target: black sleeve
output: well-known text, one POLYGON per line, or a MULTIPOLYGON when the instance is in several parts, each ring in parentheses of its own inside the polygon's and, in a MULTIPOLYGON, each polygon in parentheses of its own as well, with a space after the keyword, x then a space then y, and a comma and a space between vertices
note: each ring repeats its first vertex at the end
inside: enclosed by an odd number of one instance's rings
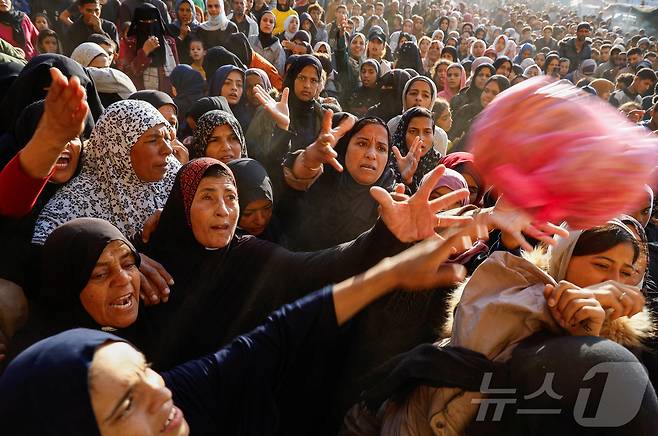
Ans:
POLYGON ((373 227, 352 241, 326 249, 313 252, 292 252, 282 247, 278 246, 271 251, 267 265, 262 271, 261 283, 269 283, 271 289, 278 289, 285 294, 286 301, 291 301, 313 290, 329 284, 336 283, 363 272, 373 266, 386 257, 392 256, 404 250, 409 244, 402 243, 391 233, 382 221, 378 220, 373 227))
POLYGON ((307 344, 332 338, 337 335, 338 329, 331 287, 327 287, 282 308, 270 315, 265 323, 248 334, 241 336, 214 354, 178 366, 162 375, 168 388, 172 390, 174 402, 182 410, 191 428, 197 434, 212 434, 221 428, 224 434, 271 434, 275 432, 277 412, 275 394, 287 371, 299 353, 303 353, 307 344))

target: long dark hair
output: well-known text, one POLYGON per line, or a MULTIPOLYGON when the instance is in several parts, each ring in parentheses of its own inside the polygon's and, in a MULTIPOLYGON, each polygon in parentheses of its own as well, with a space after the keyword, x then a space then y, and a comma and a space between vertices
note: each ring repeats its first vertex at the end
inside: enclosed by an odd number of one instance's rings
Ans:
POLYGON ((579 238, 573 250, 573 256, 585 256, 598 254, 607 251, 620 244, 627 243, 631 244, 633 251, 633 263, 636 262, 640 254, 640 245, 636 237, 627 230, 615 224, 610 223, 602 226, 598 226, 584 231, 579 238))

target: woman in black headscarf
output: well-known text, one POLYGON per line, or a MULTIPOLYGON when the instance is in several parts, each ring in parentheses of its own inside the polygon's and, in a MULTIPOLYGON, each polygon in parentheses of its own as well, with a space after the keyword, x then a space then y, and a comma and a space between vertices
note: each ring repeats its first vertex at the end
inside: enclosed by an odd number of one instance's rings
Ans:
POLYGON ((454 112, 469 104, 473 104, 478 102, 487 79, 495 74, 495 67, 489 63, 483 63, 476 68, 472 75, 472 78, 469 86, 463 89, 456 95, 450 101, 451 110, 454 112))
MULTIPOLYGON (((11 132, 15 128, 17 119, 25 108, 32 103, 45 98, 52 79, 50 73, 50 68, 54 67, 58 69, 68 78, 75 76, 79 78, 81 85, 85 89, 87 102, 94 120, 98 119, 104 110, 93 81, 79 64, 71 59, 57 54, 44 54, 33 58, 22 70, 0 104, 4 108, 11 108, 7 116, 0 117, 0 132, 11 132)), ((4 166, 16 152, 15 144, 6 144, 6 138, 2 138, 0 146, 0 168, 4 166)))
POLYGON ((391 140, 391 146, 398 149, 394 152, 397 162, 392 162, 391 166, 395 174, 397 183, 404 183, 412 193, 416 192, 424 176, 437 166, 441 155, 436 152, 433 146, 434 129, 435 129, 432 113, 428 109, 421 107, 412 107, 403 113, 391 140))
POLYGON ((170 33, 175 39, 178 53, 181 63, 189 64, 192 60, 189 55, 189 49, 191 38, 197 31, 199 24, 196 16, 195 3, 191 0, 177 0, 175 3, 175 8, 176 20, 167 26, 170 33))
POLYGON ((411 42, 407 42, 397 48, 397 60, 395 66, 398 69, 404 69, 409 68, 421 75, 425 75, 423 64, 417 44, 411 42))
POLYGON ((513 64, 511 60, 506 56, 500 56, 494 61, 493 65, 496 71, 495 74, 505 76, 503 77, 509 78, 510 73, 511 73, 513 68, 513 64))
POLYGON ((247 68, 238 56, 230 52, 224 47, 214 47, 207 50, 203 63, 203 68, 208 79, 212 78, 216 71, 221 67, 227 65, 233 65, 243 70, 243 72, 247 68))
POLYGON ((139 255, 132 244, 115 226, 104 220, 93 218, 78 218, 63 224, 50 234, 41 252, 40 266, 41 290, 31 301, 28 323, 14 338, 11 348, 13 356, 41 339, 71 328, 81 327, 114 331, 119 330, 121 335, 144 345, 142 340, 138 340, 139 333, 146 333, 146 326, 136 326, 140 302, 139 255))
POLYGON ((402 113, 403 98, 402 97, 405 85, 411 78, 408 72, 398 69, 394 69, 380 77, 378 81, 378 86, 380 90, 380 102, 369 109, 367 116, 380 118, 387 122, 402 113))
POLYGON ((178 138, 182 139, 189 134, 189 130, 186 119, 187 115, 194 103, 205 95, 206 84, 203 76, 189 65, 181 64, 176 67, 172 72, 171 76, 173 101, 178 108, 177 117, 178 115, 178 138))
POLYGON ((277 218, 273 211, 274 200, 272 183, 265 168, 256 160, 247 158, 242 158, 229 162, 228 166, 234 174, 239 195, 240 216, 236 233, 241 236, 252 235, 262 239, 282 245, 283 235, 277 218))
POLYGON ((170 74, 179 62, 175 39, 170 34, 163 21, 157 8, 149 3, 143 3, 135 9, 134 15, 126 38, 122 39, 118 64, 123 71, 130 77, 138 90, 149 89, 154 89, 166 92, 171 92, 170 74))
MULTIPOLYGON (((162 212, 157 229, 142 252, 160 261, 176 280, 168 304, 154 307, 154 311, 162 313, 162 327, 171 326, 171 330, 162 334, 162 353, 156 356, 156 363, 166 366, 216 349, 240 332, 248 331, 264 320, 266 315, 275 308, 327 283, 338 281, 374 264, 384 257, 400 250, 403 246, 387 228, 380 223, 354 241, 347 244, 312 253, 294 253, 266 241, 249 236, 243 237, 234 234, 239 214, 238 202, 233 175, 225 165, 215 159, 203 158, 190 161, 179 172, 170 196, 162 212), (199 192, 208 192, 213 199, 210 203, 221 202, 223 212, 211 219, 204 220, 202 214, 204 198, 199 192), (212 188, 226 191, 213 194, 212 188), (221 188, 213 188, 217 182, 221 188)), ((397 215, 391 219, 404 221, 405 217, 397 215)), ((381 213, 389 218, 387 209, 381 213)))
MULTIPOLYGON (((41 435, 51 433, 71 435, 168 433, 186 435, 193 429, 194 434, 214 434, 218 432, 243 435, 290 434, 285 428, 285 400, 281 400, 281 392, 308 379, 319 382, 323 374, 337 370, 328 364, 300 367, 299 362, 313 347, 319 355, 334 357, 322 346, 338 340, 343 327, 366 306, 396 287, 408 289, 445 285, 463 279, 463 270, 447 267, 436 273, 447 253, 456 248, 465 233, 460 233, 444 243, 436 241, 424 251, 416 250, 389 260, 386 268, 367 271, 360 278, 324 288, 273 313, 257 330, 237 338, 225 348, 212 351, 160 374, 151 369, 146 357, 134 346, 118 336, 89 329, 73 329, 43 340, 16 358, 0 381, 0 418, 10 434, 41 435), (58 401, 50 401, 47 408, 40 402, 45 384, 49 386, 48 394, 58 401)), ((312 409, 307 397, 298 396, 293 400, 296 413, 294 431, 305 433, 319 424, 304 413, 322 416, 324 409, 312 409)), ((315 389, 316 384, 304 387, 315 389)))
POLYGON ((259 54, 274 66, 280 74, 283 74, 286 57, 284 49, 279 39, 273 36, 273 30, 276 24, 276 17, 272 11, 266 11, 260 16, 259 23, 259 31, 258 35, 250 35, 249 40, 250 46, 259 54))
POLYGON ((320 130, 322 117, 322 109, 317 99, 322 75, 322 64, 317 58, 311 55, 299 55, 291 62, 286 72, 283 85, 290 90, 289 98, 290 118, 290 131, 295 134, 291 141, 291 152, 302 149, 314 142, 320 130))
POLYGON ((377 104, 380 100, 380 90, 377 84, 380 73, 380 64, 376 61, 372 59, 366 59, 360 66, 360 79, 361 84, 353 91, 348 101, 348 107, 350 112, 358 116, 364 116, 367 112, 369 108, 377 104))
MULTIPOLYGON (((298 251, 304 251, 322 249, 351 240, 371 227, 378 219, 378 204, 369 193, 372 186, 379 186, 389 191, 393 188, 394 174, 390 167, 391 153, 389 147, 389 131, 385 123, 380 119, 371 117, 360 119, 349 132, 339 140, 335 148, 338 163, 344 168, 341 173, 332 166, 326 165, 321 176, 304 193, 290 218, 286 217, 285 228, 289 248, 298 251)), ((296 156, 296 160, 305 161, 304 167, 316 167, 316 163, 311 163, 306 155, 308 150, 296 156)), ((293 165, 292 174, 297 176, 293 165)))
POLYGON ((501 92, 507 89, 511 86, 509 80, 505 77, 501 75, 493 75, 486 82, 480 97, 479 101, 462 107, 453 117, 454 122, 449 132, 449 137, 455 144, 451 150, 452 152, 463 151, 467 134, 476 116, 501 92))

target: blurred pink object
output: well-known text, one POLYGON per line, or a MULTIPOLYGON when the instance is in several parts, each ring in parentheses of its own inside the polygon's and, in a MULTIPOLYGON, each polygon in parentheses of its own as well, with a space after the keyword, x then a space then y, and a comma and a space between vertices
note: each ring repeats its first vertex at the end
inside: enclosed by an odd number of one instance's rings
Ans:
POLYGON ((554 82, 545 77, 536 77, 514 86, 498 96, 481 113, 472 127, 470 141, 475 165, 488 183, 505 196, 506 201, 530 214, 536 221, 567 222, 571 228, 582 229, 603 224, 610 219, 639 205, 644 198, 644 185, 650 182, 650 176, 658 161, 658 138, 643 128, 634 125, 609 105, 562 81, 554 82))

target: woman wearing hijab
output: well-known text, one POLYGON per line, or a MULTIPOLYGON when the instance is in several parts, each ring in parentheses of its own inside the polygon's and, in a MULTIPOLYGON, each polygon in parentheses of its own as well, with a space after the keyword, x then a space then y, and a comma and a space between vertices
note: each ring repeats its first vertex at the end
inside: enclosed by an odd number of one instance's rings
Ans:
POLYGON ((433 39, 430 43, 427 54, 426 58, 423 60, 424 64, 424 70, 429 74, 441 57, 441 53, 443 49, 443 45, 441 41, 433 39))
POLYGON ((189 130, 186 119, 189 112, 193 104, 201 98, 205 96, 205 91, 206 85, 202 75, 197 71, 188 65, 181 64, 174 69, 170 77, 172 85, 172 90, 173 100, 178 109, 177 111, 178 123, 178 136, 180 139, 184 138, 189 130))
MULTIPOLYGON (((432 111, 437 97, 437 91, 433 81, 424 76, 415 76, 408 81, 405 85, 402 96, 402 109, 401 114, 391 119, 387 124, 390 132, 396 131, 403 113, 413 107, 422 107, 432 111)), ((436 145, 440 142, 436 136, 433 143, 436 145)), ((442 154, 445 154, 445 149, 442 149, 442 154)))
POLYGON ((202 40, 204 47, 209 48, 221 46, 225 43, 230 35, 239 32, 237 25, 229 20, 225 13, 223 0, 207 0, 207 21, 200 24, 196 31, 198 37, 202 40))
POLYGON ((397 60, 395 64, 395 68, 402 69, 410 68, 422 75, 426 74, 425 73, 421 56, 417 45, 412 42, 407 42, 398 48, 397 53, 397 60))
POLYGON ((295 14, 296 15, 291 15, 286 18, 282 28, 285 30, 275 36, 280 40, 285 49, 293 40, 295 35, 299 30, 299 17, 295 14))
POLYGON ((118 63, 120 67, 132 80, 138 90, 151 89, 167 92, 171 91, 170 74, 179 62, 175 39, 169 33, 164 24, 157 8, 149 3, 144 3, 135 9, 134 17, 128 30, 126 38, 122 39, 118 63))
POLYGON ((280 74, 283 74, 286 57, 283 47, 279 39, 273 36, 273 32, 276 25, 276 17, 274 13, 270 11, 266 11, 262 15, 259 22, 259 31, 258 36, 249 36, 249 42, 254 51, 262 56, 275 67, 280 74))
POLYGON ((501 75, 509 79, 509 76, 512 72, 513 68, 513 64, 511 60, 506 56, 500 56, 494 61, 493 65, 496 70, 496 75, 501 75))
POLYGON ((71 59, 61 55, 53 54, 45 54, 33 58, 21 71, 18 77, 13 83, 1 103, 2 107, 11 108, 7 116, 0 117, 0 132, 4 133, 0 138, 0 168, 4 167, 18 151, 13 131, 18 127, 15 122, 25 108, 32 103, 44 99, 52 81, 50 69, 55 67, 67 78, 74 76, 78 77, 81 85, 84 89, 86 100, 93 118, 97 120, 103 112, 103 107, 93 81, 84 69, 77 63, 71 59))
MULTIPOLYGON (((532 257, 519 257, 506 252, 497 252, 489 257, 457 292, 453 304, 458 301, 453 322, 446 329, 452 345, 481 353, 501 366, 497 374, 516 374, 502 383, 518 392, 534 392, 548 372, 556 375, 551 380, 553 391, 560 395, 518 395, 518 410, 549 408, 557 411, 550 417, 540 415, 520 419, 516 413, 503 417, 502 428, 533 434, 537 428, 549 428, 567 434, 577 433, 583 426, 576 412, 582 391, 592 392, 588 399, 596 404, 605 404, 601 383, 588 376, 594 368, 608 365, 638 368, 624 377, 620 371, 610 373, 625 380, 613 394, 620 405, 630 402, 636 404, 631 419, 617 408, 608 412, 619 425, 616 431, 626 434, 650 432, 658 401, 646 369, 635 356, 640 355, 653 326, 635 270, 641 258, 641 243, 627 225, 616 219, 604 225, 581 231, 570 231, 569 237, 560 237, 548 252, 535 252, 532 257), (606 257, 605 265, 594 260, 606 257)), ((371 410, 377 410, 383 398, 393 397, 403 389, 407 400, 388 410, 381 425, 394 431, 421 434, 429 431, 435 419, 457 432, 462 432, 474 421, 481 393, 470 395, 463 391, 475 391, 466 380, 467 375, 481 383, 481 373, 489 370, 471 361, 460 369, 456 366, 448 375, 436 355, 433 364, 425 354, 423 369, 418 364, 419 354, 412 352, 398 359, 394 373, 403 375, 386 381, 395 384, 387 394, 381 395, 383 386, 376 386, 381 400, 370 403, 371 410), (449 397, 443 386, 452 386, 449 397)))
POLYGON ((197 20, 195 6, 193 0, 177 0, 175 6, 176 20, 167 26, 171 36, 175 38, 178 55, 181 63, 188 64, 192 62, 189 55, 190 37, 195 34, 199 24, 197 20))
POLYGON ((488 78, 495 74, 495 69, 491 63, 483 63, 475 67, 470 85, 463 89, 449 101, 452 112, 456 112, 463 107, 469 104, 473 104, 479 101, 481 93, 488 78))
POLYGON ((559 78, 560 64, 560 57, 557 53, 552 53, 547 56, 544 66, 544 74, 548 76, 555 77, 559 78))
MULTIPOLYGON (((221 431, 230 434, 257 435, 277 433, 281 428, 281 388, 309 377, 310 370, 296 367, 296 362, 315 344, 331 343, 339 339, 342 326, 377 298, 396 288, 405 289, 448 286, 464 276, 461 268, 445 267, 436 275, 436 270, 452 250, 463 249, 458 243, 464 232, 443 243, 435 241, 430 252, 416 250, 390 260, 386 270, 373 269, 364 274, 365 280, 353 280, 320 290, 277 311, 257 330, 236 339, 225 348, 176 367, 160 375, 148 367, 145 356, 125 340, 109 333, 85 329, 70 330, 42 341, 20 355, 10 366, 0 381, 0 418, 11 433, 18 431, 30 435, 43 434, 54 428, 67 435, 167 433, 187 435, 191 428, 197 434, 209 434, 221 431), (51 391, 58 400, 45 409, 33 402, 47 380, 51 391), (31 419, 39 409, 44 419, 31 419), (414 271, 410 278, 402 273, 414 271), (422 282, 418 278, 432 276, 422 282)), ((333 370, 327 366, 321 373, 333 370)))
POLYGON ((177 116, 178 112, 178 108, 169 94, 159 91, 147 90, 145 91, 139 91, 130 96, 128 99, 144 101, 152 105, 169 123, 173 127, 175 132, 178 120, 177 116))
POLYGON ((256 160, 247 158, 235 159, 227 164, 235 178, 239 196, 240 215, 237 226, 236 234, 240 236, 252 235, 265 240, 282 245, 283 234, 273 209, 274 201, 272 183, 264 167, 256 160))
POLYGON ((530 43, 523 43, 519 49, 518 54, 514 59, 514 64, 520 64, 525 59, 533 59, 535 52, 535 47, 530 43))
MULTIPOLYGON (((387 126, 377 118, 367 117, 358 121, 350 131, 339 140, 335 148, 337 160, 344 169, 341 173, 331 165, 326 165, 323 172, 311 186, 304 186, 305 191, 291 217, 284 222, 289 249, 296 251, 307 251, 327 248, 353 239, 371 227, 378 218, 377 203, 369 194, 371 186, 378 186, 390 191, 393 187, 394 175, 390 168, 391 155, 388 139, 389 135, 387 126)), ((321 166, 310 161, 311 149, 295 157, 296 163, 303 161, 306 168, 321 166)), ((304 171, 292 165, 291 174, 298 179, 308 179, 298 172, 304 171)))
POLYGON ((428 109, 420 107, 413 107, 404 112, 392 137, 391 143, 396 160, 396 164, 392 165, 397 183, 404 183, 407 187, 409 192, 415 193, 420 185, 423 177, 437 166, 441 155, 433 146, 435 130, 434 121, 431 113, 428 109))
POLYGON ((368 59, 361 64, 360 84, 352 94, 348 102, 347 107, 350 112, 360 117, 364 116, 367 112, 369 108, 375 105, 379 102, 379 94, 380 90, 377 86, 377 82, 379 78, 380 66, 378 62, 374 60, 368 59))
POLYGON ((474 165, 474 157, 471 153, 465 152, 455 152, 447 155, 441 159, 439 163, 445 166, 449 169, 454 170, 461 174, 467 183, 470 195, 468 199, 468 203, 474 205, 480 205, 486 191, 486 187, 482 178, 479 174, 474 165))
POLYGON ((470 48, 470 56, 467 58, 472 61, 473 61, 478 58, 484 56, 484 53, 487 47, 485 42, 481 40, 477 39, 472 44, 470 48))
MULTIPOLYGON (((361 65, 365 60, 365 54, 367 41, 365 36, 361 33, 357 33, 349 40, 346 32, 341 32, 338 34, 337 45, 335 54, 336 62, 336 70, 338 73, 338 80, 342 87, 343 93, 340 99, 342 101, 348 101, 352 94, 360 86, 361 65)), ((378 62, 377 72, 379 77, 381 69, 378 62)))
POLYGON ((317 30, 316 26, 309 13, 305 12, 299 16, 300 24, 298 29, 308 32, 311 38, 310 44, 314 47, 317 42, 317 30))
POLYGON ((232 113, 239 122, 241 126, 245 129, 249 126, 251 119, 251 112, 247 107, 247 100, 244 92, 246 79, 245 78, 245 71, 232 65, 225 65, 217 70, 210 80, 208 91, 210 96, 220 96, 226 98, 232 113))
POLYGON ((438 93, 438 96, 449 102, 452 100, 453 96, 457 95, 464 87, 466 80, 466 74, 462 65, 458 63, 453 63, 447 68, 446 75, 446 84, 443 90, 438 93))
POLYGON ((246 99, 246 108, 249 114, 249 118, 251 121, 262 104, 256 96, 255 86, 260 86, 265 92, 271 96, 276 97, 278 93, 273 87, 267 75, 263 70, 256 68, 251 68, 246 70, 245 75, 245 92, 244 96, 246 99))
POLYGON ((472 123, 475 118, 497 95, 510 87, 510 82, 506 77, 496 74, 487 79, 479 100, 475 103, 468 105, 462 107, 454 116, 455 121, 449 133, 449 138, 455 143, 454 150, 459 152, 464 145, 464 140, 472 123))
POLYGON ((223 47, 214 47, 207 50, 203 63, 203 68, 206 73, 206 78, 212 78, 216 71, 221 67, 227 65, 232 65, 244 70, 247 68, 237 55, 233 54, 223 47))
POLYGON ((0 39, 6 41, 13 46, 21 49, 25 54, 25 59, 30 60, 38 54, 36 49, 37 45, 37 40, 39 32, 30 19, 27 14, 13 8, 11 0, 5 0, 0 5, 0 39))
POLYGON ((489 47, 495 50, 497 57, 503 56, 505 55, 505 51, 508 43, 508 39, 507 35, 502 34, 495 37, 495 38, 491 47, 489 47))
POLYGON ((441 59, 446 59, 453 63, 458 62, 457 51, 455 47, 448 45, 446 45, 441 51, 441 59))
POLYGON ((28 323, 15 337, 11 345, 11 354, 15 355, 40 340, 68 329, 80 327, 113 331, 119 330, 119 335, 136 340, 140 330, 145 333, 144 326, 135 328, 140 302, 140 278, 139 274, 140 257, 132 244, 116 227, 104 220, 95 218, 76 218, 58 227, 47 239, 41 252, 40 272, 41 290, 31 301, 28 323))
POLYGON ((403 109, 403 95, 405 87, 411 78, 408 72, 402 70, 394 69, 380 77, 377 83, 380 90, 380 102, 368 110, 367 116, 374 117, 378 117, 387 122, 401 114, 403 109))
POLYGON ((37 221, 32 241, 42 245, 50 233, 61 224, 74 218, 86 216, 104 219, 113 224, 125 235, 136 235, 146 220, 155 210, 162 207, 172 186, 174 176, 180 165, 173 156, 169 140, 171 126, 153 106, 145 102, 133 100, 125 100, 111 105, 98 121, 86 146, 80 174, 55 194, 44 208, 37 221))
POLYGON ((199 118, 194 133, 194 140, 190 152, 190 157, 193 159, 201 157, 209 157, 220 161, 227 164, 236 159, 248 157, 247 152, 246 144, 242 129, 237 119, 229 113, 219 110, 213 110, 206 113, 199 118))
MULTIPOLYGON (((179 363, 190 356, 197 356, 224 344, 240 331, 248 331, 262 321, 272 309, 329 282, 340 280, 400 250, 402 245, 394 235, 399 235, 404 240, 413 240, 417 238, 406 233, 412 229, 405 227, 409 216, 404 213, 393 216, 388 206, 382 207, 382 216, 397 232, 391 234, 385 225, 378 224, 351 243, 312 253, 294 253, 266 241, 251 237, 238 237, 235 233, 239 213, 238 198, 233 177, 228 169, 215 159, 201 158, 189 162, 179 173, 171 195, 161 214, 157 228, 145 248, 145 254, 158 260, 176 279, 169 303, 156 308, 175 316, 165 316, 163 328, 170 325, 172 330, 162 335, 162 358, 172 363, 179 363), (199 335, 200 331, 215 333, 199 335), (219 208, 223 209, 218 215, 214 212, 219 208)), ((378 198, 392 198, 382 189, 376 189, 378 198)), ((450 196, 431 206, 436 207, 453 201, 450 196)), ((427 225, 413 231, 427 234, 427 225)), ((324 200, 336 199, 334 194, 324 200)), ((426 188, 422 196, 430 195, 426 188)))
POLYGON ((538 76, 543 75, 543 72, 539 66, 535 64, 533 64, 529 66, 524 70, 523 76, 530 78, 538 76))
POLYGON ((131 80, 126 74, 119 70, 110 67, 110 61, 104 49, 96 43, 86 42, 77 47, 70 57, 84 67, 93 80, 102 103, 106 107, 116 102, 127 98, 137 91, 131 80))

